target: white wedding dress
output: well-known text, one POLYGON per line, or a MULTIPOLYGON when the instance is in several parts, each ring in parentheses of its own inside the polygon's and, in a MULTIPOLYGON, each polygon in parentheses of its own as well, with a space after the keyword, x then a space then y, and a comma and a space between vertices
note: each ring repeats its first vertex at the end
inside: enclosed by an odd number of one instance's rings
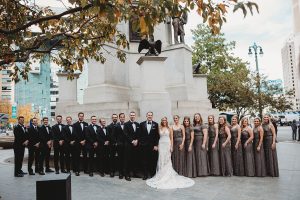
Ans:
POLYGON ((169 134, 170 134, 168 129, 166 129, 162 131, 160 129, 159 151, 158 149, 159 154, 158 158, 157 169, 155 176, 152 178, 147 180, 146 183, 148 186, 159 189, 168 189, 185 188, 193 186, 195 182, 191 179, 183 176, 178 175, 178 173, 173 169, 171 159, 171 154, 170 150, 171 146, 170 138, 169 134))

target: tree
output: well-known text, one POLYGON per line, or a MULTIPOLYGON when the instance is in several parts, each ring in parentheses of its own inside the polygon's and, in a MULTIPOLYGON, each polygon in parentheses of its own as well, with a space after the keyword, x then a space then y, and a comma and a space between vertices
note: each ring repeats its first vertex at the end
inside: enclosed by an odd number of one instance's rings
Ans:
POLYGON ((24 118, 24 122, 25 124, 29 124, 31 118, 35 117, 35 113, 32 112, 31 108, 31 104, 27 104, 25 105, 21 105, 17 107, 17 110, 18 116, 23 116, 24 118))
POLYGON ((59 13, 55 12, 49 7, 43 8, 31 3, 33 1, 27 0, 0 0, 0 47, 0 69, 6 68, 9 65, 16 63, 25 63, 26 67, 20 68, 15 64, 12 78, 18 82, 20 74, 24 79, 28 78, 29 65, 33 59, 41 59, 45 54, 49 54, 54 51, 59 51, 52 58, 54 62, 61 66, 72 76, 75 70, 82 70, 84 62, 90 59, 94 59, 103 63, 105 60, 103 53, 105 50, 104 44, 110 43, 114 45, 117 49, 116 57, 124 62, 126 58, 126 54, 123 50, 130 46, 125 35, 117 29, 117 24, 122 21, 126 22, 131 21, 135 30, 139 28, 141 33, 144 37, 153 33, 153 27, 159 23, 162 23, 168 17, 177 16, 192 9, 196 9, 199 15, 203 18, 203 22, 208 24, 214 34, 219 33, 222 25, 226 20, 226 14, 230 8, 234 12, 238 10, 242 10, 245 17, 248 9, 253 15, 253 8, 258 9, 258 5, 252 2, 236 0, 217 1, 209 0, 141 0, 137 1, 127 0, 60 0, 60 2, 67 2, 68 6, 65 5, 65 10, 59 13))
POLYGON ((8 100, 1 100, 0 105, 0 113, 8 114, 9 117, 8 122, 9 123, 16 123, 16 119, 12 119, 12 105, 10 101, 8 100))

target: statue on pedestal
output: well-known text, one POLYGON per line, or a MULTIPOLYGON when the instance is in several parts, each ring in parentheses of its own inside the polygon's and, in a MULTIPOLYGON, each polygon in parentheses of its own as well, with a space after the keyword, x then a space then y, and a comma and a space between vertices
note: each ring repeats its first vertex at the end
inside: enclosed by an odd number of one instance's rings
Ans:
POLYGON ((162 42, 160 40, 154 41, 154 36, 152 35, 150 35, 150 39, 149 41, 146 39, 141 40, 139 44, 138 50, 139 54, 143 49, 148 49, 148 52, 144 55, 147 56, 158 56, 161 52, 162 42))
POLYGON ((181 15, 172 17, 172 23, 174 31, 174 40, 175 44, 177 44, 179 43, 178 39, 178 35, 180 37, 180 41, 181 43, 185 43, 184 40, 185 33, 184 30, 184 25, 187 24, 188 17, 187 12, 183 12, 181 15))

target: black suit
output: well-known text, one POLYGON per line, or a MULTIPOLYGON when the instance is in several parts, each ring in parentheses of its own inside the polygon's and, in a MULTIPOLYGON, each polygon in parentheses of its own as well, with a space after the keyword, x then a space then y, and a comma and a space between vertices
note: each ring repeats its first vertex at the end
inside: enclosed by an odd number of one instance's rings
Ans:
POLYGON ((154 176, 156 169, 157 162, 158 156, 158 152, 153 150, 154 146, 158 146, 159 138, 159 127, 157 123, 153 121, 151 123, 151 128, 149 133, 148 134, 147 125, 147 121, 145 121, 140 124, 140 137, 139 145, 140 143, 142 161, 144 176, 148 177, 148 173, 150 173, 150 176, 154 176))
POLYGON ((17 175, 22 173, 22 167, 24 155, 25 147, 23 144, 27 139, 28 141, 28 135, 25 127, 19 124, 15 126, 13 131, 14 135, 14 141, 13 145, 14 151, 15 160, 14 164, 15 164, 14 174, 17 175))
POLYGON ((39 162, 39 166, 40 170, 38 171, 43 172, 44 170, 43 166, 44 164, 44 160, 45 162, 46 170, 50 169, 49 162, 50 155, 51 149, 48 145, 47 143, 53 139, 52 133, 51 131, 51 127, 49 126, 47 126, 48 128, 48 132, 46 126, 42 125, 38 130, 39 130, 40 149, 41 151, 39 162))
MULTIPOLYGON (((73 124, 73 127, 75 131, 78 136, 79 142, 83 141, 84 139, 85 141, 84 131, 85 127, 89 126, 88 125, 88 123, 84 122, 82 122, 77 121, 77 122, 73 124), (82 126, 81 127, 81 122, 82 124, 82 126)), ((83 168, 85 172, 88 170, 88 165, 87 152, 87 148, 79 143, 80 150, 80 154, 81 152, 83 156, 83 168)))
POLYGON ((110 124, 110 127, 115 127, 113 128, 109 128, 112 129, 111 135, 110 150, 110 162, 111 172, 114 173, 116 169, 117 170, 119 171, 119 175, 122 176, 124 175, 127 176, 126 171, 124 171, 124 144, 125 140, 124 127, 125 124, 123 124, 123 130, 120 122, 116 124, 110 124))
POLYGON ((58 161, 60 161, 60 169, 63 171, 65 168, 65 144, 61 145, 60 146, 59 141, 63 140, 62 141, 66 140, 64 139, 63 130, 62 132, 64 125, 62 124, 56 124, 52 126, 53 143, 54 153, 54 161, 55 171, 59 171, 59 168, 58 161))
POLYGON ((102 173, 110 173, 112 167, 111 164, 111 156, 116 156, 114 155, 110 155, 111 150, 111 146, 110 144, 112 141, 112 136, 110 132, 109 133, 110 129, 105 127, 106 133, 104 131, 102 127, 99 127, 98 131, 97 129, 98 147, 98 155, 99 172, 102 173), (107 140, 109 143, 109 145, 104 145, 107 140))
POLYGON ((65 125, 62 130, 64 137, 65 141, 64 146, 65 144, 65 150, 66 168, 68 172, 70 169, 70 156, 72 156, 72 168, 74 172, 80 172, 80 143, 79 145, 80 139, 73 126, 74 125, 65 125), (71 129, 69 128, 72 127, 71 129), (70 143, 73 142, 72 144, 70 143))
POLYGON ((39 147, 33 146, 36 145, 38 142, 39 144, 39 127, 35 127, 32 125, 28 130, 28 136, 29 140, 28 149, 29 154, 28 161, 28 172, 33 172, 32 166, 33 162, 34 160, 35 162, 35 172, 39 172, 39 165, 40 149, 40 145, 39 147))
POLYGON ((140 124, 136 122, 134 122, 129 121, 124 124, 124 137, 125 135, 124 142, 124 159, 123 163, 125 174, 125 176, 129 176, 131 171, 132 171, 134 175, 136 175, 139 168, 140 162, 139 148, 139 144, 135 147, 132 143, 133 140, 138 140, 139 143, 140 129, 140 124), (135 131, 133 127, 133 126, 133 122, 135 124, 135 131))
POLYGON ((97 129, 98 131, 99 127, 98 125, 94 125, 90 124, 89 126, 85 128, 85 136, 87 152, 89 161, 88 164, 88 169, 89 173, 93 173, 94 169, 94 159, 96 152, 97 154, 98 147, 94 146, 94 143, 99 143, 98 140, 97 133, 97 129))

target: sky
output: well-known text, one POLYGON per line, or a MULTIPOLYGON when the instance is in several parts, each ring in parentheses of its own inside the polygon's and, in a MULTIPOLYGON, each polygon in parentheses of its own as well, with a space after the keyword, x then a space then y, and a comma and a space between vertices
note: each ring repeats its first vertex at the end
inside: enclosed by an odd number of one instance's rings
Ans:
MULTIPOLYGON (((259 64, 259 68, 260 72, 268 76, 269 79, 282 79, 283 75, 282 73, 281 50, 285 41, 292 34, 293 30, 292 23, 293 25, 292 16, 292 0, 251 0, 256 2, 259 6, 260 11, 259 15, 256 11, 252 17, 250 13, 244 18, 241 9, 234 14, 230 9, 227 15, 227 23, 224 24, 222 28, 222 32, 225 33, 225 37, 230 41, 236 41, 236 50, 234 51, 235 55, 250 63, 249 67, 255 71, 255 61, 254 56, 250 57, 248 54, 248 48, 255 42, 263 48, 264 54, 262 57, 258 56, 259 64)), ((194 11, 192 11, 189 16, 189 21, 185 28, 186 30, 186 42, 189 46, 193 46, 193 37, 191 33, 191 30, 196 28, 197 24, 202 23, 202 18, 194 11)), ((54 0, 35 0, 37 4, 44 6, 52 6, 56 7, 63 6, 60 1, 54 0)))
MULTIPOLYGON (((292 0, 254 0, 259 6, 260 12, 258 15, 255 11, 253 17, 250 13, 244 18, 241 10, 236 12, 237 13, 228 12, 227 21, 222 27, 222 31, 228 41, 236 41, 236 50, 234 51, 235 55, 250 63, 250 68, 255 70, 255 60, 254 56, 250 57, 248 54, 248 48, 255 42, 263 48, 264 54, 262 57, 258 56, 259 68, 260 72, 268 76, 269 79, 282 79, 283 77, 281 57, 281 49, 284 43, 293 32, 292 9, 292 0)), ((190 30, 196 28, 197 24, 201 23, 202 19, 195 13, 191 13, 189 19, 186 29, 187 42, 188 46, 193 44, 193 38, 190 30)))

